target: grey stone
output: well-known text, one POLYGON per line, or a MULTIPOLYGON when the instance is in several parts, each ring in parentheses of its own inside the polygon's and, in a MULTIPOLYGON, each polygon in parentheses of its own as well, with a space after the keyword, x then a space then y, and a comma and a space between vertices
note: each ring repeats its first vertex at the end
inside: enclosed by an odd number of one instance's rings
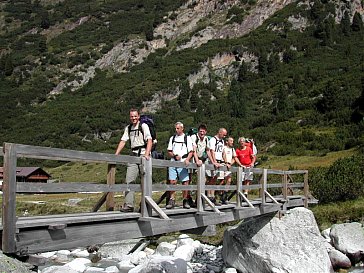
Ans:
POLYGON ((47 268, 46 268, 40 272, 42 273, 79 273, 79 271, 78 271, 66 266, 51 266, 47 268))
POLYGON ((184 245, 177 247, 177 248, 174 253, 173 256, 177 258, 180 258, 188 262, 191 261, 192 258, 194 253, 194 247, 191 245, 184 245))
POLYGON ((15 259, 13 259, 5 255, 1 252, 0 253, 0 272, 13 273, 29 273, 30 271, 28 267, 23 263, 15 259))
POLYGON ((329 252, 329 256, 334 269, 338 269, 342 268, 346 269, 351 267, 351 262, 349 258, 346 255, 339 251, 335 249, 333 249, 329 252))
POLYGON ((364 259, 364 229, 360 223, 353 222, 353 223, 336 224, 331 227, 330 237, 335 248, 348 256, 353 265, 364 259))
POLYGON ((158 254, 162 256, 172 256, 176 248, 176 246, 167 242, 161 242, 157 247, 155 253, 156 254, 158 254))
POLYGON ((235 268, 242 273, 274 273, 325 273, 334 272, 325 246, 325 240, 321 235, 313 215, 312 211, 302 208, 297 208, 289 211, 283 218, 279 219, 272 214, 259 217, 247 220, 234 227, 227 229, 224 234, 223 249, 223 257, 225 262, 230 266, 235 268))
POLYGON ((102 245, 98 251, 102 253, 105 256, 116 258, 122 258, 129 253, 140 240, 141 239, 129 239, 131 240, 127 240, 117 241, 113 242, 102 245))
POLYGON ((151 258, 146 261, 142 264, 130 270, 129 273, 147 273, 151 272, 156 273, 186 273, 187 271, 187 262, 182 259, 177 258, 169 256, 151 256, 151 258))

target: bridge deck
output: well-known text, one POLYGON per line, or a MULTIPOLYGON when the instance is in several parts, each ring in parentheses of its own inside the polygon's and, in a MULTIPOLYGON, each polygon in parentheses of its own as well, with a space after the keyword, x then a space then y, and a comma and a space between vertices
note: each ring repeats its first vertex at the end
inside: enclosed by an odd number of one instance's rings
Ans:
POLYGON ((77 247, 134 238, 146 237, 170 232, 181 231, 195 233, 202 233, 209 226, 248 218, 270 213, 274 214, 283 209, 284 206, 303 206, 304 202, 302 196, 291 197, 287 200, 277 197, 281 204, 277 204, 269 201, 263 205, 260 200, 250 200, 254 207, 249 207, 246 203, 240 208, 235 207, 236 203, 218 206, 220 213, 216 213, 212 209, 206 208, 205 212, 199 212, 193 208, 189 209, 177 208, 170 210, 162 210, 168 215, 169 219, 167 220, 159 218, 157 214, 153 213, 151 217, 144 217, 139 213, 124 213, 116 211, 104 212, 97 212, 41 216, 19 217, 16 224, 17 229, 16 238, 16 243, 17 253, 21 255, 50 251, 61 249, 71 249, 77 247))

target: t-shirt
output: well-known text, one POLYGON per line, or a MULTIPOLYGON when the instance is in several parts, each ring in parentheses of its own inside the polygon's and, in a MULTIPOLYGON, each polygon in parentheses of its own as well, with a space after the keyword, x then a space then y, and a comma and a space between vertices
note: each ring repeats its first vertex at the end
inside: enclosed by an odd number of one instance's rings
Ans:
POLYGON ((233 158, 236 157, 236 152, 234 148, 233 147, 225 146, 224 145, 223 152, 224 154, 225 152, 226 161, 227 163, 231 163, 233 158))
POLYGON ((252 150, 250 147, 245 146, 245 149, 239 149, 241 148, 236 149, 236 155, 241 164, 247 167, 251 167, 250 166, 252 162, 253 151, 252 150))
MULTIPOLYGON (((139 121, 135 126, 133 124, 131 127, 130 134, 129 131, 129 125, 125 127, 123 136, 122 136, 121 140, 127 142, 130 138, 130 145, 132 150, 134 149, 133 148, 145 146, 145 145, 148 139, 152 139, 151 132, 150 134, 149 126, 144 123, 142 124, 141 125, 139 121), (143 132, 143 133, 139 130, 138 129, 140 125, 143 132)), ((143 147, 140 152, 142 153, 140 154, 144 154, 145 150, 145 147, 143 147)))
POLYGON ((207 145, 208 141, 208 137, 206 136, 201 140, 196 133, 191 136, 191 140, 194 147, 196 147, 197 156, 201 159, 205 157, 207 157, 206 152, 207 145))
MULTIPOLYGON (((186 146, 185 139, 185 134, 181 134, 183 135, 178 135, 172 136, 169 140, 168 146, 167 149, 168 151, 172 151, 174 155, 177 155, 183 157, 180 161, 183 162, 186 158, 189 152, 193 151, 192 141, 190 136, 187 136, 187 144, 186 146), (174 137, 174 142, 173 140, 174 137)), ((170 160, 175 161, 174 157, 170 160)))
POLYGON ((222 153, 224 145, 224 141, 223 139, 219 139, 216 135, 215 137, 212 137, 208 143, 208 148, 213 151, 214 151, 215 155, 215 159, 218 161, 223 161, 223 157, 222 153))

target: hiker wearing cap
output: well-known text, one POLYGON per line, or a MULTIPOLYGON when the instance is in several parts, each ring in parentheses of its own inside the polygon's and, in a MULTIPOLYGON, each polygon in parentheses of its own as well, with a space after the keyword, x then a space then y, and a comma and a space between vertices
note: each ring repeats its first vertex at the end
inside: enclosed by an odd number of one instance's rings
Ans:
MULTIPOLYGON (((167 151, 168 149, 168 154, 171 158, 171 161, 184 162, 186 166, 189 164, 191 159, 193 155, 193 147, 192 143, 191 138, 184 133, 184 125, 180 122, 175 122, 175 133, 169 140, 167 151)), ((183 185, 189 185, 189 174, 187 168, 179 167, 168 167, 169 184, 177 184, 177 181, 181 181, 183 185)), ((169 201, 165 209, 171 209, 175 207, 175 191, 170 191, 169 201)), ((183 199, 183 208, 189 209, 190 207, 188 200, 189 190, 182 191, 183 199)))
MULTIPOLYGON (((130 144, 131 150, 130 155, 133 156, 145 157, 148 161, 150 158, 150 154, 152 146, 152 137, 148 125, 144 123, 140 125, 140 117, 138 109, 130 109, 129 114, 130 121, 131 123, 125 127, 123 135, 118 145, 116 150, 115 155, 119 155, 125 146, 126 142, 130 140, 130 144)), ((127 184, 134 182, 140 173, 140 165, 133 163, 128 163, 127 168, 126 178, 125 180, 127 184)), ((123 212, 134 212, 134 191, 125 191, 125 198, 123 206, 120 210, 123 212)))
MULTIPOLYGON (((244 168, 243 172, 243 185, 250 185, 250 184, 253 179, 253 172, 250 171, 250 168, 254 167, 254 165, 256 158, 252 149, 247 145, 247 141, 245 137, 240 137, 238 141, 239 143, 239 148, 236 149, 236 163, 240 166, 244 168)), ((244 189, 244 194, 247 198, 248 193, 248 189, 244 189)))

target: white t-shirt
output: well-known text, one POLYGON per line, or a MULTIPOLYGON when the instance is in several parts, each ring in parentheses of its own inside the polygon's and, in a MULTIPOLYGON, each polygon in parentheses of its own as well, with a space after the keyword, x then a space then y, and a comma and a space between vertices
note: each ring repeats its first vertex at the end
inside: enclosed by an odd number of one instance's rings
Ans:
POLYGON ((206 150, 208 143, 208 137, 206 136, 201 140, 196 133, 191 136, 191 140, 194 147, 196 147, 197 155, 200 158, 202 158, 206 150))
POLYGON ((233 147, 225 146, 224 145, 223 152, 224 154, 225 152, 226 161, 227 163, 231 163, 233 158, 236 157, 236 153, 234 148, 233 147))
MULTIPOLYGON (((121 140, 127 142, 130 138, 130 143, 132 151, 135 147, 140 147, 145 145, 148 139, 152 139, 151 133, 150 132, 149 127, 146 123, 141 124, 141 128, 142 132, 138 129, 140 125, 139 121, 135 126, 133 125, 131 126, 130 135, 129 132, 129 125, 125 127, 124 133, 121 139, 121 140)), ((145 150, 145 148, 141 148, 141 154, 144 154, 145 150)))
POLYGON ((213 151, 214 151, 215 155, 215 159, 218 161, 223 161, 223 155, 222 155, 224 144, 224 140, 222 139, 220 139, 216 136, 215 136, 211 138, 208 144, 208 148, 213 151))
MULTIPOLYGON (((178 135, 172 136, 169 140, 168 146, 167 149, 168 151, 172 151, 174 155, 177 155, 183 157, 180 161, 183 162, 186 158, 189 152, 193 151, 192 141, 190 136, 186 136, 186 144, 185 141, 185 134, 183 134, 179 136, 178 135)), ((170 160, 175 161, 174 157, 170 160)))

